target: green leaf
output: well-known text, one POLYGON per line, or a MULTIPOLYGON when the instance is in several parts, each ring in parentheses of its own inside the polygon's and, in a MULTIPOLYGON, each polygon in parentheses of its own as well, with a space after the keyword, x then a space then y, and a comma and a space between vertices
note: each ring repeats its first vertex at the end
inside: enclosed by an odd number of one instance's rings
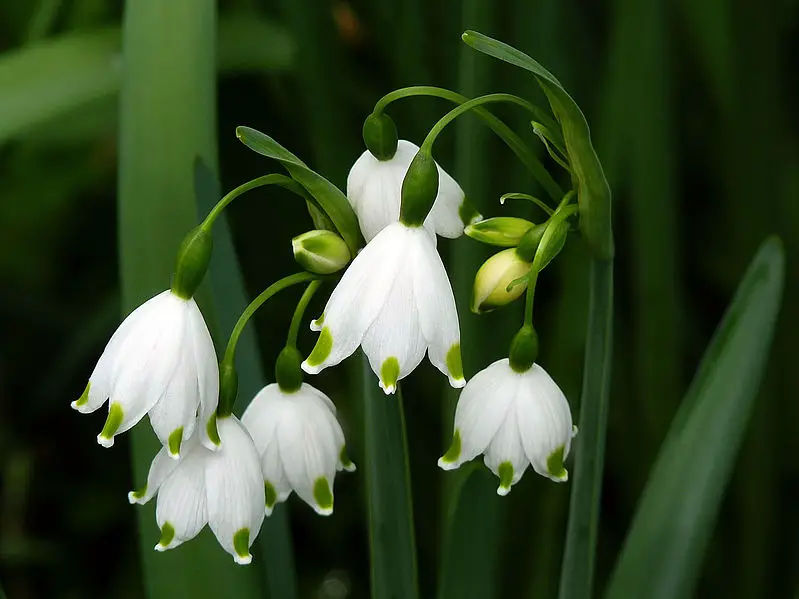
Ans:
POLYGON ((561 575, 559 595, 560 599, 589 599, 592 595, 599 518, 612 361, 613 297, 613 261, 591 260, 589 307, 580 409, 579 434, 575 441, 575 462, 566 541, 561 575))
POLYGON ((395 396, 386 396, 379 390, 376 379, 365 356, 361 356, 364 411, 365 470, 369 519, 371 580, 371 596, 380 599, 418 599, 418 582, 414 525, 407 440, 401 390, 398 386, 395 396))
MULTIPOLYGON (((125 68, 121 91, 121 113, 118 216, 123 309, 127 312, 168 286, 176 252, 185 233, 198 222, 192 176, 196 158, 216 169, 215 113, 215 48, 216 14, 214 0, 140 0, 127 4, 124 18, 125 68)), ((197 538, 176 549, 162 554, 152 551, 159 534, 154 520, 154 501, 138 510, 144 584, 150 599, 172 599, 176 597, 233 596, 244 599, 259 597, 256 569, 236 566, 230 556, 221 549, 208 528, 197 538)), ((145 481, 149 465, 159 446, 146 421, 131 430, 133 468, 136 481, 145 481)))
POLYGON ((679 599, 693 596, 704 553, 712 534, 719 507, 734 467, 767 360, 781 301, 784 275, 784 257, 780 240, 773 238, 763 243, 740 283, 734 298, 704 355, 702 362, 675 418, 651 474, 606 594, 609 599, 636 597, 656 599, 679 599))
POLYGON ((290 174, 295 180, 308 190, 333 223, 347 244, 354 257, 362 243, 360 230, 356 216, 343 192, 325 178, 309 168, 297 157, 269 136, 250 127, 240 126, 236 129, 237 136, 247 147, 260 154, 278 161, 290 174))
MULTIPOLYGON (((75 33, 40 41, 0 55, 0 143, 25 135, 45 124, 56 129, 65 124, 70 131, 75 112, 88 111, 86 119, 90 133, 98 128, 92 117, 100 106, 104 107, 113 100, 119 89, 123 59, 120 52, 121 35, 118 27, 75 33)), ((291 66, 295 50, 293 42, 281 28, 261 18, 241 15, 232 15, 220 21, 217 59, 219 71, 266 70, 280 70, 291 66)), ((116 110, 101 110, 105 122, 113 122, 116 110)))
POLYGON ((606 261, 613 256, 614 249, 611 225, 611 205, 610 190, 600 163, 591 142, 589 127, 581 110, 557 79, 539 63, 524 53, 504 43, 474 31, 466 31, 463 35, 464 42, 478 51, 528 71, 534 75, 547 97, 554 113, 561 126, 576 186, 580 211, 581 229, 595 256, 606 261))

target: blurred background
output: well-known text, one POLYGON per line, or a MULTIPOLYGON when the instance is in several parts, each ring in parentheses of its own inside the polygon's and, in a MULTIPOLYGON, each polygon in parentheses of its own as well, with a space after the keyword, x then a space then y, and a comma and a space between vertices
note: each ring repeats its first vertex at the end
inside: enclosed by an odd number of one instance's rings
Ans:
MULTIPOLYGON (((596 588, 603 589, 662 440, 710 337, 758 244, 770 233, 782 236, 787 254, 786 294, 766 379, 703 566, 698 596, 740 598, 789 596, 799 581, 799 511, 799 437, 794 432, 799 413, 795 334, 799 327, 799 78, 799 3, 795 0, 605 0, 437 0, 222 0, 219 4, 218 134, 223 190, 278 168, 238 144, 233 128, 242 123, 267 132, 340 187, 362 148, 361 123, 377 99, 398 86, 436 84, 470 95, 499 91, 518 93, 546 105, 531 76, 469 50, 459 39, 463 29, 474 28, 529 52, 555 74, 584 110, 613 191, 617 248, 615 356, 596 588)), ((105 596, 142 597, 136 521, 125 495, 133 486, 126 438, 105 452, 94 443, 105 416, 81 417, 71 409, 120 315, 116 214, 117 116, 121 6, 104 0, 32 0, 0 3, 0 581, 10 599, 105 596)), ((529 472, 509 496, 490 508, 502 540, 497 585, 504 596, 546 598, 556 596, 570 486, 552 484, 529 472)), ((294 497, 289 504, 301 598, 368 597, 368 538, 361 472, 336 479, 336 516, 322 520, 294 497)), ((447 477, 435 465, 449 438, 454 398, 428 363, 405 386, 422 597, 433 597, 440 560, 441 512, 447 477)), ((542 347, 541 360, 578 410, 587 299, 587 252, 576 237, 540 280, 537 321, 542 347)), ((484 215, 515 214, 541 220, 528 206, 497 203, 504 191, 541 192, 512 154, 471 116, 439 138, 436 157, 458 180, 484 215)), ((275 190, 254 192, 227 212, 250 296, 293 269, 289 239, 313 226, 301 203, 275 190)), ((502 355, 521 316, 518 305, 480 318, 467 312, 471 277, 491 251, 468 239, 440 242, 457 290, 467 377, 502 355)), ((317 378, 339 406, 356 464, 363 459, 360 409, 349 395, 351 370, 341 368, 317 378)), ((418 142, 450 105, 424 97, 391 105, 401 136, 418 142)), ((281 346, 295 297, 288 293, 255 320, 267 373, 281 346)), ((496 109, 529 142, 537 147, 524 113, 496 109)), ((141 533, 149 545, 157 541, 155 522, 141 533)), ((686 462, 684 484, 692 485, 691 464, 686 462)))

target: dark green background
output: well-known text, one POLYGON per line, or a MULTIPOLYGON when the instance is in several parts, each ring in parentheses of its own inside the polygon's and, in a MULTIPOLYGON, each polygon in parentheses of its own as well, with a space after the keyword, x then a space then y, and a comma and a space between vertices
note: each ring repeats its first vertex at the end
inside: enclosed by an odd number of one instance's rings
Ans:
MULTIPOLYGON (((240 36, 238 54, 261 56, 270 43, 291 60, 228 65, 219 75, 218 130, 224 190, 277 168, 237 143, 233 128, 241 123, 267 132, 341 187, 361 148, 360 125, 378 97, 397 87, 416 84, 442 85, 469 94, 510 91, 545 104, 530 76, 470 51, 458 39, 464 28, 477 29, 525 50, 555 73, 585 111, 613 190, 617 249, 615 355, 597 582, 603 588, 662 438, 723 309, 761 239, 772 232, 783 236, 787 257, 786 293, 770 365, 737 470, 723 503, 697 597, 787 597, 799 582, 797 421, 799 384, 795 345, 799 233, 799 157, 797 72, 799 5, 795 0, 614 0, 395 1, 229 0, 220 3, 220 18, 257 14, 281 29, 287 37, 240 36)), ((104 416, 81 417, 70 409, 119 317, 115 192, 117 153, 115 96, 0 140, 0 580, 8 597, 141 597, 134 511, 125 499, 131 484, 126 438, 104 451, 94 443, 104 416)), ((501 503, 500 590, 512 597, 555 597, 569 490, 529 473, 501 503)), ((367 597, 369 556, 361 472, 336 479, 336 514, 323 520, 295 498, 289 501, 302 597, 329 597, 332 579, 342 580, 352 597, 367 597)), ((434 465, 447 440, 451 404, 443 400, 442 377, 425 363, 405 385, 422 597, 433 596, 439 559, 442 485, 448 478, 434 465)), ((540 281, 537 320, 544 364, 574 403, 578 399, 585 324, 587 253, 576 237, 540 281)), ((256 191, 227 211, 251 295, 293 270, 289 238, 312 227, 303 206, 287 193, 256 191)), ((483 213, 537 216, 524 205, 498 206, 502 192, 539 192, 510 152, 466 116, 458 135, 443 133, 435 156, 459 181, 483 213)), ((0 50, 10 52, 44 39, 119 24, 121 9, 104 0, 40 0, 0 4, 0 50)), ((464 361, 468 377, 506 351, 519 306, 479 318, 467 313, 469 279, 489 251, 469 239, 438 244, 450 262, 462 316, 464 361)), ((351 368, 341 367, 315 379, 339 404, 355 463, 363 463, 359 410, 348 393, 351 368)), ((433 99, 406 100, 390 108, 402 137, 420 143, 426 131, 450 106, 433 99)), ((288 293, 255 319, 267 368, 282 344, 295 295, 288 293)), ((524 113, 498 110, 529 142, 535 143, 524 113)), ((684 485, 692 485, 691 463, 685 463, 684 485)), ((142 533, 156 544, 155 523, 142 533)), ((307 352, 313 340, 309 334, 301 342, 307 352)))

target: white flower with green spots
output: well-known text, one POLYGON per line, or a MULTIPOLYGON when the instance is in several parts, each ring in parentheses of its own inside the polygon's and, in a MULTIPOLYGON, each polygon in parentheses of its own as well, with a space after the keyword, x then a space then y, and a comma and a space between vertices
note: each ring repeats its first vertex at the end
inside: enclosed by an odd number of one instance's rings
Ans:
MULTIPOLYGON (((380 161, 368 150, 361 155, 350 170, 347 181, 347 196, 358 218, 361 230, 367 242, 371 241, 384 227, 399 220, 402 182, 410 165, 419 148, 409 141, 399 139, 395 155, 390 160, 380 161)), ((424 223, 428 229, 444 237, 456 238, 463 234, 464 226, 480 219, 479 215, 465 205, 465 194, 456 181, 438 166, 439 180, 438 194, 432 209, 424 223), (468 221, 464 224, 463 216, 468 221)))
POLYGON ((83 395, 70 405, 81 413, 95 412, 109 399, 109 412, 104 428, 97 438, 100 445, 107 447, 114 445, 114 437, 130 429, 148 413, 153 429, 170 457, 178 459, 182 444, 192 436, 198 419, 200 423, 200 439, 207 448, 214 449, 218 440, 213 418, 218 404, 218 367, 213 343, 204 319, 193 298, 183 299, 168 290, 148 300, 128 315, 112 336, 91 375, 83 395))
POLYGON ((330 296, 322 316, 311 324, 311 328, 321 332, 316 345, 301 367, 308 373, 315 374, 346 359, 361 345, 381 386, 387 395, 395 392, 397 382, 412 372, 427 353, 431 363, 447 376, 452 386, 458 388, 465 384, 462 371, 458 317, 451 285, 432 236, 424 227, 410 227, 396 221, 384 229, 357 255, 330 296))
POLYGON ((189 439, 179 460, 169 460, 166 450, 162 449, 153 460, 145 488, 128 494, 130 503, 144 504, 157 495, 156 518, 162 537, 154 549, 161 551, 171 549, 195 537, 207 523, 223 548, 230 553, 237 564, 249 564, 252 559, 249 549, 260 530, 264 517, 265 495, 259 455, 249 434, 235 416, 217 419, 218 433, 221 442, 218 451, 210 451, 198 442, 196 436, 189 439))
POLYGON ((242 417, 242 423, 250 432, 261 460, 265 490, 266 515, 270 516, 275 505, 286 500, 293 491, 320 515, 330 515, 334 509, 333 483, 336 472, 341 470, 354 471, 356 466, 347 457, 343 432, 337 419, 335 406, 325 394, 304 382, 295 392, 282 391, 277 383, 268 385, 255 396, 242 417))
POLYGON ((569 478, 563 463, 570 451, 571 441, 575 433, 568 402, 558 386, 543 368, 534 363, 528 371, 515 372, 506 358, 495 362, 472 377, 460 396, 456 410, 453 440, 448 452, 437 462, 443 470, 452 470, 482 453, 487 467, 500 478, 497 494, 506 495, 521 478, 528 465, 540 474, 557 482, 564 482, 569 478))

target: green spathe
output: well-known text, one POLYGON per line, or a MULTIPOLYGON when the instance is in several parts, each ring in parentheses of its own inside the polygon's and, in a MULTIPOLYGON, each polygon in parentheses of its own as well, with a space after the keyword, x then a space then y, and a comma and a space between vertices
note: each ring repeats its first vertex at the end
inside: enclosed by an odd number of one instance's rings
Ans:
POLYGON ((400 370, 400 366, 397 358, 392 356, 386 359, 381 365, 380 380, 382 385, 385 390, 394 389, 399 378, 400 370))
POLYGON ((175 271, 171 289, 175 295, 185 300, 191 299, 202 281, 209 266, 212 251, 213 241, 211 233, 200 226, 190 232, 182 241, 177 257, 175 271))
POLYGON ((365 119, 362 132, 364 143, 370 153, 374 155, 379 161, 387 161, 394 157, 398 144, 398 135, 396 126, 393 120, 387 115, 383 113, 372 113, 365 119))
POLYGON ((430 152, 421 148, 414 157, 403 180, 401 192, 400 222, 409 227, 419 227, 423 224, 434 204, 439 188, 439 179, 438 168, 430 152))
POLYGON ((323 327, 318 338, 315 346, 311 353, 308 357, 306 361, 309 366, 313 367, 320 366, 329 355, 332 349, 333 343, 333 338, 329 328, 327 327, 323 327))
POLYGON ((334 500, 330 485, 325 477, 318 477, 314 483, 313 490, 313 495, 319 509, 324 512, 328 513, 332 512, 334 500))
POLYGON ((547 457, 547 472, 553 477, 564 481, 568 478, 568 474, 563 464, 565 447, 561 445, 552 453, 547 457))
POLYGON ((460 457, 462 449, 462 445, 460 433, 459 429, 455 429, 450 447, 449 447, 444 455, 441 459, 443 463, 455 463, 460 457))
POLYGON ((168 442, 168 446, 170 454, 175 455, 179 455, 182 442, 183 438, 183 427, 178 427, 169 435, 168 442))

